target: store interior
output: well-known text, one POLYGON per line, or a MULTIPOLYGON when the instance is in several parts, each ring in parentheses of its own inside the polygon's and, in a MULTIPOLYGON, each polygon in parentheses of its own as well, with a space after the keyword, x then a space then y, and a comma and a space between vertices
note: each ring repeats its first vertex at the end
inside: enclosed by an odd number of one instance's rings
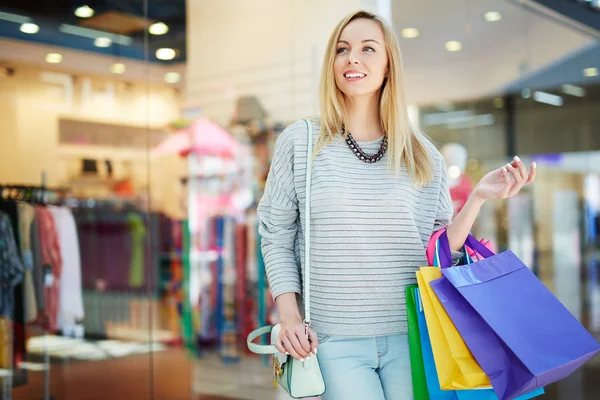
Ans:
MULTIPOLYGON (((321 62, 330 30, 346 13, 363 7, 379 13, 392 23, 400 39, 406 78, 405 86, 411 123, 435 142, 446 159, 455 209, 460 210, 479 178, 518 155, 526 162, 535 161, 539 167, 536 183, 508 202, 486 203, 472 233, 518 255, 596 337, 600 338, 600 42, 599 10, 584 2, 569 2, 573 8, 557 9, 546 1, 470 0, 456 4, 440 1, 333 1, 329 3, 269 0, 220 2, 189 0, 42 0, 35 2, 4 0, 0 4, 0 239, 13 243, 2 263, 3 312, 0 318, 0 399, 287 399, 284 391, 274 390, 270 360, 247 351, 246 336, 257 327, 277 322, 276 308, 269 291, 260 246, 256 208, 264 189, 276 138, 292 121, 319 113, 317 92, 321 62)), ((572 376, 546 389, 547 399, 600 399, 600 385, 595 381, 600 365, 598 357, 572 376)))

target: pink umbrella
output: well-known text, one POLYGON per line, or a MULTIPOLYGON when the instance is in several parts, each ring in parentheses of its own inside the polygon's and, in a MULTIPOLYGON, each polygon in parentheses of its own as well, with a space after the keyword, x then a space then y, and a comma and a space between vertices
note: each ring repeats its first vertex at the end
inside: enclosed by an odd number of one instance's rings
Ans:
POLYGON ((217 124, 204 117, 200 117, 188 127, 176 132, 158 145, 158 146, 151 151, 156 154, 178 154, 185 156, 190 153, 234 157, 239 150, 240 146, 230 133, 217 124))

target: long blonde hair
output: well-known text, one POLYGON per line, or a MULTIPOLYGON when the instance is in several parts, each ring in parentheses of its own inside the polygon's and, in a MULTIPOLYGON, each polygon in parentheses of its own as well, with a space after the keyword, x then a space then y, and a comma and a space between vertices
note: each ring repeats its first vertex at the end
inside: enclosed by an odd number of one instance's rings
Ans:
POLYGON ((413 131, 410 125, 403 87, 403 71, 399 43, 392 29, 385 21, 375 14, 365 11, 357 11, 346 16, 335 28, 329 40, 322 68, 320 86, 320 110, 321 128, 315 148, 316 155, 339 134, 342 124, 348 126, 348 116, 343 94, 336 84, 333 67, 337 48, 337 44, 343 30, 351 21, 362 18, 372 20, 378 23, 384 35, 389 66, 389 74, 383 84, 380 100, 380 115, 382 128, 388 137, 388 154, 389 166, 392 171, 399 172, 404 164, 415 184, 422 186, 431 181, 433 177, 432 157, 428 149, 423 135, 413 131))

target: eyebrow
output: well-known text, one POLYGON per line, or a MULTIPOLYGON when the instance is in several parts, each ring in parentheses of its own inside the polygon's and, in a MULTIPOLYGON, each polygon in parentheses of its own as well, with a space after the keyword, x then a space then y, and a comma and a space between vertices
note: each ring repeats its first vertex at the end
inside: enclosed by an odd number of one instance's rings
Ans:
MULTIPOLYGON (((367 40, 363 40, 362 43, 369 42, 374 42, 378 44, 379 44, 379 42, 373 39, 365 39, 367 40)), ((338 40, 338 43, 344 43, 348 45, 350 45, 350 43, 344 40, 338 40)))

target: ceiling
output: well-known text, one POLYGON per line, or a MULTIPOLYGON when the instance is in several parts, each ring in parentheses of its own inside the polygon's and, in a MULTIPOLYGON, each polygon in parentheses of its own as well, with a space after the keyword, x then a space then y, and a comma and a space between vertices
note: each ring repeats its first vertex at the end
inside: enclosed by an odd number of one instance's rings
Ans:
POLYGON ((186 33, 185 0, 40 0, 36 1, 16 0, 3 0, 0 4, 0 37, 15 39, 107 55, 137 60, 146 60, 161 64, 180 63, 186 61, 186 33), (147 27, 155 22, 164 22, 170 29, 166 34, 158 36, 147 34, 147 27), (158 48, 176 48, 176 58, 167 61, 159 60, 155 55, 158 48), (27 34, 20 31, 21 22, 23 18, 38 25, 40 29, 37 34, 27 34), (84 5, 91 7, 95 14, 90 18, 79 18, 74 13, 77 8, 84 5), (94 37, 106 37, 111 39, 112 43, 109 47, 103 48, 94 45, 94 37))
MULTIPOLYGON (((504 1, 494 0, 468 0, 457 2, 450 2, 443 0, 429 0, 425 2, 417 2, 409 0, 394 0, 392 13, 394 25, 397 31, 407 27, 414 27, 420 30, 420 37, 413 39, 400 39, 406 78, 405 86, 409 102, 420 105, 431 104, 440 101, 473 99, 499 94, 526 78, 531 79, 542 72, 559 80, 572 79, 558 76, 561 70, 551 71, 549 66, 556 66, 577 55, 581 55, 587 49, 592 49, 596 40, 588 33, 551 18, 540 10, 526 7, 527 0, 504 1), (461 41, 463 47, 461 51, 448 53, 443 46, 449 40, 461 41), (501 12, 501 21, 491 23, 484 20, 483 15, 489 11, 501 12)), ((600 59, 595 60, 583 57, 580 61, 588 68, 587 61, 600 68, 600 59)), ((579 81, 582 76, 583 65, 571 67, 579 81)))
MULTIPOLYGON (((540 87, 565 82, 581 84, 598 82, 600 78, 584 78, 581 72, 584 68, 595 66, 600 68, 600 50, 593 30, 580 28, 569 19, 560 20, 547 13, 545 7, 530 7, 534 0, 465 0, 461 1, 433 0, 424 1, 392 0, 393 24, 397 31, 407 27, 419 28, 420 36, 414 39, 401 39, 406 78, 405 84, 409 102, 417 105, 432 104, 436 102, 481 98, 531 86, 540 87), (447 52, 443 45, 450 40, 459 40, 464 48, 456 53, 447 52), (503 19, 493 23, 486 22, 482 15, 488 11, 499 11, 503 19)), ((147 58, 152 64, 151 74, 159 81, 164 73, 173 69, 183 72, 186 59, 186 0, 39 0, 34 2, 23 0, 1 0, 0 11, 27 18, 40 26, 40 33, 31 35, 20 32, 20 24, 0 16, 0 60, 44 64, 43 58, 48 49, 55 48, 70 56, 60 67, 107 74, 111 64, 120 58, 129 59, 125 80, 149 76, 143 62, 147 58), (93 26, 98 35, 112 35, 113 44, 106 48, 95 47, 93 37, 64 33, 63 24, 74 27, 93 26), (158 20, 169 25, 169 32, 161 36, 148 35, 146 27, 158 20), (177 49, 177 56, 171 61, 157 60, 155 50, 164 47, 177 49), (86 3, 96 11, 94 17, 86 19, 76 17, 73 10, 86 3), (23 40, 30 42, 19 47, 23 40)), ((577 3, 570 0, 559 0, 570 3, 577 3)))

